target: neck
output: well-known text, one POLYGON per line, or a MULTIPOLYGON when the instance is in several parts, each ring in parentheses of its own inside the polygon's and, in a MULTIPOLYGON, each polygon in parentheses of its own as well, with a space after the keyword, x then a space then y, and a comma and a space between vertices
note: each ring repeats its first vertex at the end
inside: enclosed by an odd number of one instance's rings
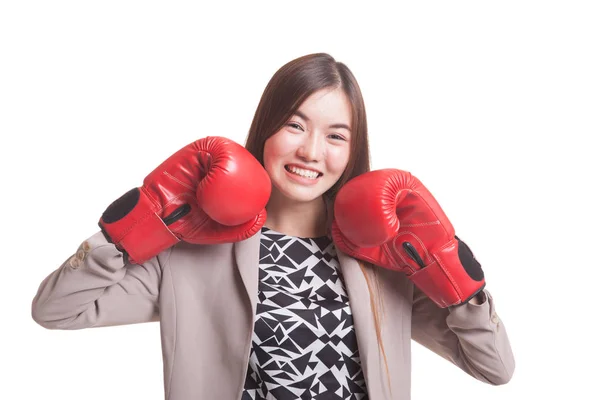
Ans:
POLYGON ((286 198, 275 192, 272 194, 266 207, 267 215, 265 226, 278 232, 292 236, 303 237, 317 237, 327 235, 327 208, 324 199, 320 197, 308 202, 297 202, 286 198))

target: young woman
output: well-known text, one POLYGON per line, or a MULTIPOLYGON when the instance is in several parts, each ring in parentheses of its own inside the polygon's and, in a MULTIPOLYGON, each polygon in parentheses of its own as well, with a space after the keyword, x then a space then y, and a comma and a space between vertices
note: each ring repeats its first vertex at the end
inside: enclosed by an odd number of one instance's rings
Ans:
POLYGON ((208 399, 384 399, 405 400, 410 398, 411 337, 479 380, 496 385, 509 382, 515 366, 505 327, 495 312, 493 299, 484 286, 480 267, 464 243, 460 241, 426 189, 407 172, 392 170, 370 172, 366 114, 361 92, 351 70, 325 53, 303 56, 280 67, 266 87, 253 120, 245 148, 223 137, 205 137, 179 150, 145 178, 142 186, 125 194, 106 209, 99 221, 100 231, 83 242, 74 254, 42 282, 31 306, 34 320, 48 329, 72 329, 160 321, 164 368, 165 399, 173 400, 208 399), (437 210, 434 223, 409 223, 425 213, 406 214, 402 209, 437 210), (403 254, 390 249, 402 235, 403 254), (417 196, 400 196, 408 186, 417 196), (444 232, 427 230, 429 226, 444 226, 444 232), (429 272, 445 270, 444 278, 429 272), (445 279, 453 280, 452 294, 445 279), (475 290, 463 282, 477 282, 475 290), (441 242, 444 254, 435 253, 441 242))

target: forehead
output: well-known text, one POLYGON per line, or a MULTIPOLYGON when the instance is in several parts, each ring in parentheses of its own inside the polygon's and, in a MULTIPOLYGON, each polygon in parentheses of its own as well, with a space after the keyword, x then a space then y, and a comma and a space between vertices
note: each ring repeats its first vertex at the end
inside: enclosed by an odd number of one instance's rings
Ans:
POLYGON ((333 89, 327 88, 318 91, 312 94, 302 103, 298 109, 299 113, 297 113, 300 117, 311 120, 322 120, 330 122, 350 124, 352 115, 352 110, 350 101, 344 91, 340 88, 333 89))

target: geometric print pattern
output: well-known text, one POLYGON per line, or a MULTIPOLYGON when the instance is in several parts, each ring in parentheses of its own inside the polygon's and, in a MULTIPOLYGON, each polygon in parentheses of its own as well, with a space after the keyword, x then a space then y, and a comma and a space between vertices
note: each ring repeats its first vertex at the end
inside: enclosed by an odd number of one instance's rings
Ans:
POLYGON ((349 301, 333 243, 327 236, 312 238, 302 238, 290 236, 261 227, 258 299, 251 351, 242 400, 349 399, 368 399, 365 381, 362 371, 349 301))

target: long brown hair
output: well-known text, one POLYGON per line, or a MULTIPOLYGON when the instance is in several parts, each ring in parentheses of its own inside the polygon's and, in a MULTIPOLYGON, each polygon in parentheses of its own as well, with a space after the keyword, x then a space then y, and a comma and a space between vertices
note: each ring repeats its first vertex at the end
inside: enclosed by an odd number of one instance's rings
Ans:
MULTIPOLYGON (((245 147, 264 166, 263 153, 266 140, 279 131, 305 100, 316 91, 327 88, 336 89, 341 88, 348 98, 352 109, 350 158, 347 166, 341 177, 325 194, 326 198, 331 204, 340 188, 349 180, 370 170, 370 162, 366 111, 360 88, 353 74, 345 64, 338 62, 328 53, 314 53, 297 58, 282 66, 269 81, 262 95, 250 128, 245 147)), ((381 336, 381 325, 383 318, 383 310, 376 268, 371 264, 358 261, 367 282, 378 343, 387 368, 387 359, 381 336)), ((388 370, 388 384, 390 379, 388 370)))

